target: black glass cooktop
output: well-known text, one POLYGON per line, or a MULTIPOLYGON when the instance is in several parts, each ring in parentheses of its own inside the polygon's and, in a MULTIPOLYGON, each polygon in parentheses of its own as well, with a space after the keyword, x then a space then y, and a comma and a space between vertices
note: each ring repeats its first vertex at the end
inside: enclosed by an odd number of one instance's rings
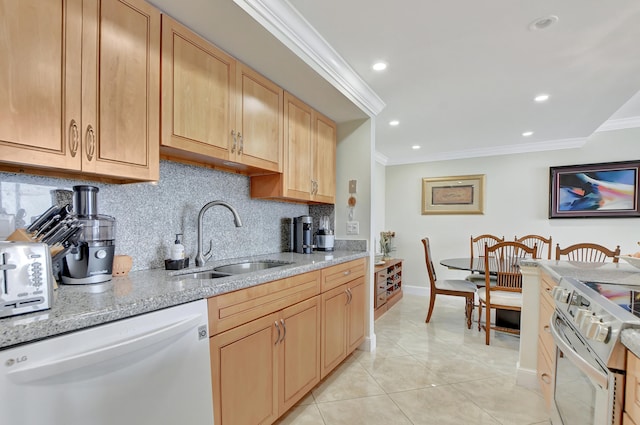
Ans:
POLYGON ((621 308, 632 313, 637 317, 640 317, 640 287, 633 287, 621 285, 592 282, 582 282, 586 285, 621 308))

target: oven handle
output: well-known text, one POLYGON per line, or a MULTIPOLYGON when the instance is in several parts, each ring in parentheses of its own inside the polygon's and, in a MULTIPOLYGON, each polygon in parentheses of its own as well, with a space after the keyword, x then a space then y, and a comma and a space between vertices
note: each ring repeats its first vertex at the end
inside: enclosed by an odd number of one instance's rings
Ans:
POLYGON ((605 390, 608 389, 608 379, 606 374, 595 368, 575 352, 564 340, 556 328, 555 323, 555 319, 558 315, 555 312, 550 321, 550 330, 556 345, 569 360, 592 380, 605 390))

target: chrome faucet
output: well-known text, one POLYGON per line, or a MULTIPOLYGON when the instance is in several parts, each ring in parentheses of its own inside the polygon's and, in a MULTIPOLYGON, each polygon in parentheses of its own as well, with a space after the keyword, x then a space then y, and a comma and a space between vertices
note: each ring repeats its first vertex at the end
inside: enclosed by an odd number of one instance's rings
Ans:
POLYGON ((233 214, 236 227, 241 227, 242 223, 237 211, 232 205, 220 200, 212 201, 204 205, 200 211, 198 216, 197 233, 197 253, 195 261, 197 267, 203 266, 207 260, 212 256, 212 241, 210 241, 209 251, 205 254, 203 254, 202 247, 202 228, 203 216, 206 211, 212 207, 218 205, 228 208, 233 214))

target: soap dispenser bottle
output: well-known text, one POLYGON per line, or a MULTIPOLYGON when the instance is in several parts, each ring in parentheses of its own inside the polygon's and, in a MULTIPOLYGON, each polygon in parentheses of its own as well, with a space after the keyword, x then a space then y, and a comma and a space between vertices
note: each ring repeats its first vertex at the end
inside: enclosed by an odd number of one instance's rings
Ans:
POLYGON ((170 259, 174 261, 183 260, 185 257, 185 249, 183 245, 181 244, 180 237, 183 234, 176 234, 176 239, 174 245, 172 245, 170 255, 170 259))

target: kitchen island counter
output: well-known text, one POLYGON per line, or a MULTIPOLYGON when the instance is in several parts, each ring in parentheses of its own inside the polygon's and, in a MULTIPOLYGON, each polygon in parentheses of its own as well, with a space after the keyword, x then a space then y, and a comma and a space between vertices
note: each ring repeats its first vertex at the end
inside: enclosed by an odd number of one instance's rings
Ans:
POLYGON ((364 251, 346 251, 316 252, 310 254, 278 253, 208 262, 204 267, 171 271, 155 269, 132 272, 123 277, 115 277, 107 283, 86 285, 60 285, 54 294, 53 309, 0 319, 0 349, 38 340, 154 311, 197 300, 328 267, 353 260, 366 257, 368 253, 364 251), (214 268, 221 265, 260 260, 274 260, 292 263, 287 265, 259 271, 212 279, 197 279, 180 276, 214 268))

